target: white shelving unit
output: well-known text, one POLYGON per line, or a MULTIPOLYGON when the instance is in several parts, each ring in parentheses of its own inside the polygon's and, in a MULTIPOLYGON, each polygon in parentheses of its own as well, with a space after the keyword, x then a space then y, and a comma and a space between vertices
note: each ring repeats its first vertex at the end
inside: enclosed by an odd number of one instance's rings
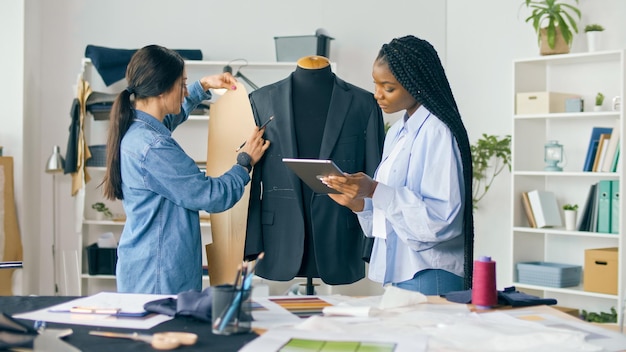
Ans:
MULTIPOLYGON (((580 217, 591 185, 601 180, 620 180, 620 194, 624 189, 624 167, 620 166, 615 173, 582 172, 592 127, 614 127, 617 122, 623 137, 624 133, 624 110, 612 111, 611 98, 619 96, 623 103, 626 79, 625 51, 612 51, 557 55, 518 60, 513 62, 513 97, 518 93, 547 91, 577 94, 582 96, 585 102, 584 112, 574 113, 552 113, 532 115, 513 115, 512 146, 511 203, 512 215, 511 262, 513 285, 522 291, 542 297, 557 298, 558 305, 598 312, 609 312, 613 306, 619 314, 619 322, 623 317, 625 293, 626 257, 626 227, 621 220, 618 234, 609 234, 575 231, 568 231, 563 228, 540 229, 528 227, 520 194, 534 189, 554 191, 560 207, 567 203, 578 204, 580 217), (618 291, 616 295, 584 291, 582 280, 578 287, 556 288, 519 283, 515 264, 524 261, 547 261, 582 266, 584 271, 584 255, 586 249, 618 247, 618 291), (544 172, 544 144, 549 140, 556 140, 564 146, 565 163, 563 172, 544 172), (601 91, 606 97, 602 112, 593 112, 594 96, 601 91)), ((620 156, 624 156, 623 142, 619 144, 620 156)), ((619 209, 626 209, 621 197, 619 209)))
MULTIPOLYGON (((77 258, 79 277, 77 291, 70 294, 90 295, 103 291, 116 291, 115 275, 89 275, 86 247, 96 242, 101 233, 112 232, 118 241, 124 226, 124 221, 96 220, 96 213, 90 206, 96 202, 104 202, 116 216, 124 217, 121 202, 104 200, 102 190, 99 186, 106 170, 104 167, 86 167, 92 179, 85 185, 84 194, 76 196, 76 210, 80 222, 77 226, 77 258)), ((222 73, 226 65, 231 66, 235 75, 239 70, 259 87, 284 79, 297 67, 295 62, 276 62, 261 63, 236 60, 231 62, 221 61, 186 61, 186 72, 190 83, 206 75, 222 73)), ((207 160, 207 143, 209 115, 192 115, 187 122, 178 127, 173 134, 184 150, 196 161, 203 162, 207 160)), ((109 94, 112 98, 127 86, 123 79, 107 87, 89 58, 82 59, 81 75, 89 84, 95 94, 109 94)), ((84 124, 85 138, 88 145, 102 145, 106 143, 108 120, 96 120, 88 113, 84 124)), ((201 222, 203 251, 203 262, 206 266, 204 245, 212 242, 210 222, 201 222)), ((209 281, 206 276, 203 284, 208 285, 209 281)), ((247 86, 248 91, 253 90, 247 86)))

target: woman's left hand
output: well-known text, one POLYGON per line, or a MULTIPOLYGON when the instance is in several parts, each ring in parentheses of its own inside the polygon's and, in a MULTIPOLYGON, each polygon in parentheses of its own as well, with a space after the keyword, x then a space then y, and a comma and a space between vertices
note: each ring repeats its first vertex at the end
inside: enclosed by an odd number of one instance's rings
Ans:
POLYGON ((362 171, 358 173, 352 174, 343 173, 345 174, 342 176, 337 176, 333 175, 324 177, 320 180, 329 187, 335 189, 351 199, 356 199, 371 198, 378 183, 362 171))
POLYGON ((237 89, 236 88, 237 79, 229 72, 225 72, 220 74, 207 76, 201 78, 200 82, 204 90, 206 91, 211 88, 216 89, 220 88, 224 88, 233 90, 237 89))

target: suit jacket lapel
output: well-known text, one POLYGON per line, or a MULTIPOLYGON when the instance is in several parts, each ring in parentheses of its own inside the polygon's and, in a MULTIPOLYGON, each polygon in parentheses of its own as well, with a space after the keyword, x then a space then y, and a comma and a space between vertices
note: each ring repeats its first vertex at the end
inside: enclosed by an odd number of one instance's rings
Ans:
MULTIPOLYGON (((275 87, 270 93, 270 99, 271 103, 274 108, 274 128, 276 128, 278 136, 280 136, 280 153, 283 158, 298 158, 294 123, 292 103, 291 99, 292 95, 292 86, 291 75, 285 79, 277 83, 275 87)), ((302 185, 299 177, 285 166, 285 172, 289 173, 292 184, 294 188, 294 193, 300 201, 297 202, 301 208, 302 185)))
POLYGON ((295 135, 295 130, 293 118, 293 111, 291 98, 292 94, 292 90, 291 75, 288 78, 280 82, 270 94, 271 103, 274 108, 274 123, 281 141, 280 150, 282 157, 289 158, 294 158, 298 157, 297 152, 297 145, 295 135))
POLYGON ((330 158, 339 137, 341 129, 348 114, 353 97, 351 92, 344 86, 340 83, 342 82, 339 78, 335 78, 335 82, 332 94, 327 118, 320 150, 319 159, 326 159, 330 158))

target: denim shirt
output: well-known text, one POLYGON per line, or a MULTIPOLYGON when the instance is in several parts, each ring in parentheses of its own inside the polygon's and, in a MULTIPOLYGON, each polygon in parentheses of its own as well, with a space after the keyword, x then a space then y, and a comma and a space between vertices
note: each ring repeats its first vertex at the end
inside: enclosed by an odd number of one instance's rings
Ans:
POLYGON ((246 185, 250 180, 247 170, 233 161, 233 167, 223 175, 215 178, 207 177, 172 137, 171 133, 178 125, 187 120, 190 112, 202 101, 211 98, 211 94, 203 91, 199 82, 194 82, 189 88, 189 96, 185 99, 180 115, 167 115, 162 123, 145 112, 136 110, 134 121, 122 139, 120 153, 123 200, 123 206, 127 217, 118 248, 118 259, 116 271, 117 291, 153 294, 175 294, 189 290, 202 290, 202 252, 199 209, 212 213, 221 212, 230 208, 242 197, 246 185))
POLYGON ((385 215, 387 231, 386 239, 375 237, 369 268, 368 278, 384 284, 401 282, 411 279, 417 272, 428 269, 443 269, 459 276, 464 276, 464 241, 463 232, 464 186, 460 153, 456 141, 449 128, 422 105, 409 119, 397 121, 389 130, 386 137, 381 164, 386 162, 401 133, 406 133, 406 141, 391 165, 387 184, 379 183, 371 199, 366 199, 363 211, 356 213, 366 236, 373 237, 373 208, 380 209, 385 215))

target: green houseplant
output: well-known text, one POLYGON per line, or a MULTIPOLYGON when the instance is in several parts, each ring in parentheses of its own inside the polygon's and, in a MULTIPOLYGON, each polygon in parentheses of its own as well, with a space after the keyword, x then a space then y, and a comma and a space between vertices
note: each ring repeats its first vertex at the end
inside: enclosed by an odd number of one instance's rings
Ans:
POLYGON ((598 32, 604 31, 604 27, 602 25, 596 24, 589 24, 585 26, 584 31, 586 34, 587 32, 600 31, 598 32))
POLYGON ((602 108, 602 104, 603 106, 605 96, 600 92, 598 92, 595 97, 595 103, 594 110, 596 111, 600 111, 602 108))
POLYGON ((511 136, 507 135, 501 138, 497 137, 499 136, 484 134, 475 143, 470 146, 472 157, 473 176, 472 185, 472 196, 474 209, 478 208, 478 202, 483 198, 490 188, 495 178, 507 167, 510 172, 511 168, 511 136))
POLYGON ((567 204, 563 205, 563 210, 569 210, 574 211, 578 210, 578 205, 576 204, 567 204))
POLYGON ((604 30, 604 26, 597 24, 589 24, 585 26, 584 31, 586 35, 588 48, 588 52, 593 52, 597 50, 601 41, 601 34, 604 30))
POLYGON ((91 205, 92 209, 96 210, 99 213, 103 214, 105 218, 107 218, 109 219, 113 217, 113 215, 109 208, 103 203, 101 202, 97 202, 91 205))
POLYGON ((525 22, 532 22, 533 27, 537 35, 538 41, 541 45, 541 55, 568 53, 572 42, 574 33, 578 33, 578 28, 577 21, 581 19, 581 12, 576 6, 579 0, 573 0, 575 4, 569 3, 564 0, 524 0, 523 5, 532 10, 531 13, 525 20, 525 22))

